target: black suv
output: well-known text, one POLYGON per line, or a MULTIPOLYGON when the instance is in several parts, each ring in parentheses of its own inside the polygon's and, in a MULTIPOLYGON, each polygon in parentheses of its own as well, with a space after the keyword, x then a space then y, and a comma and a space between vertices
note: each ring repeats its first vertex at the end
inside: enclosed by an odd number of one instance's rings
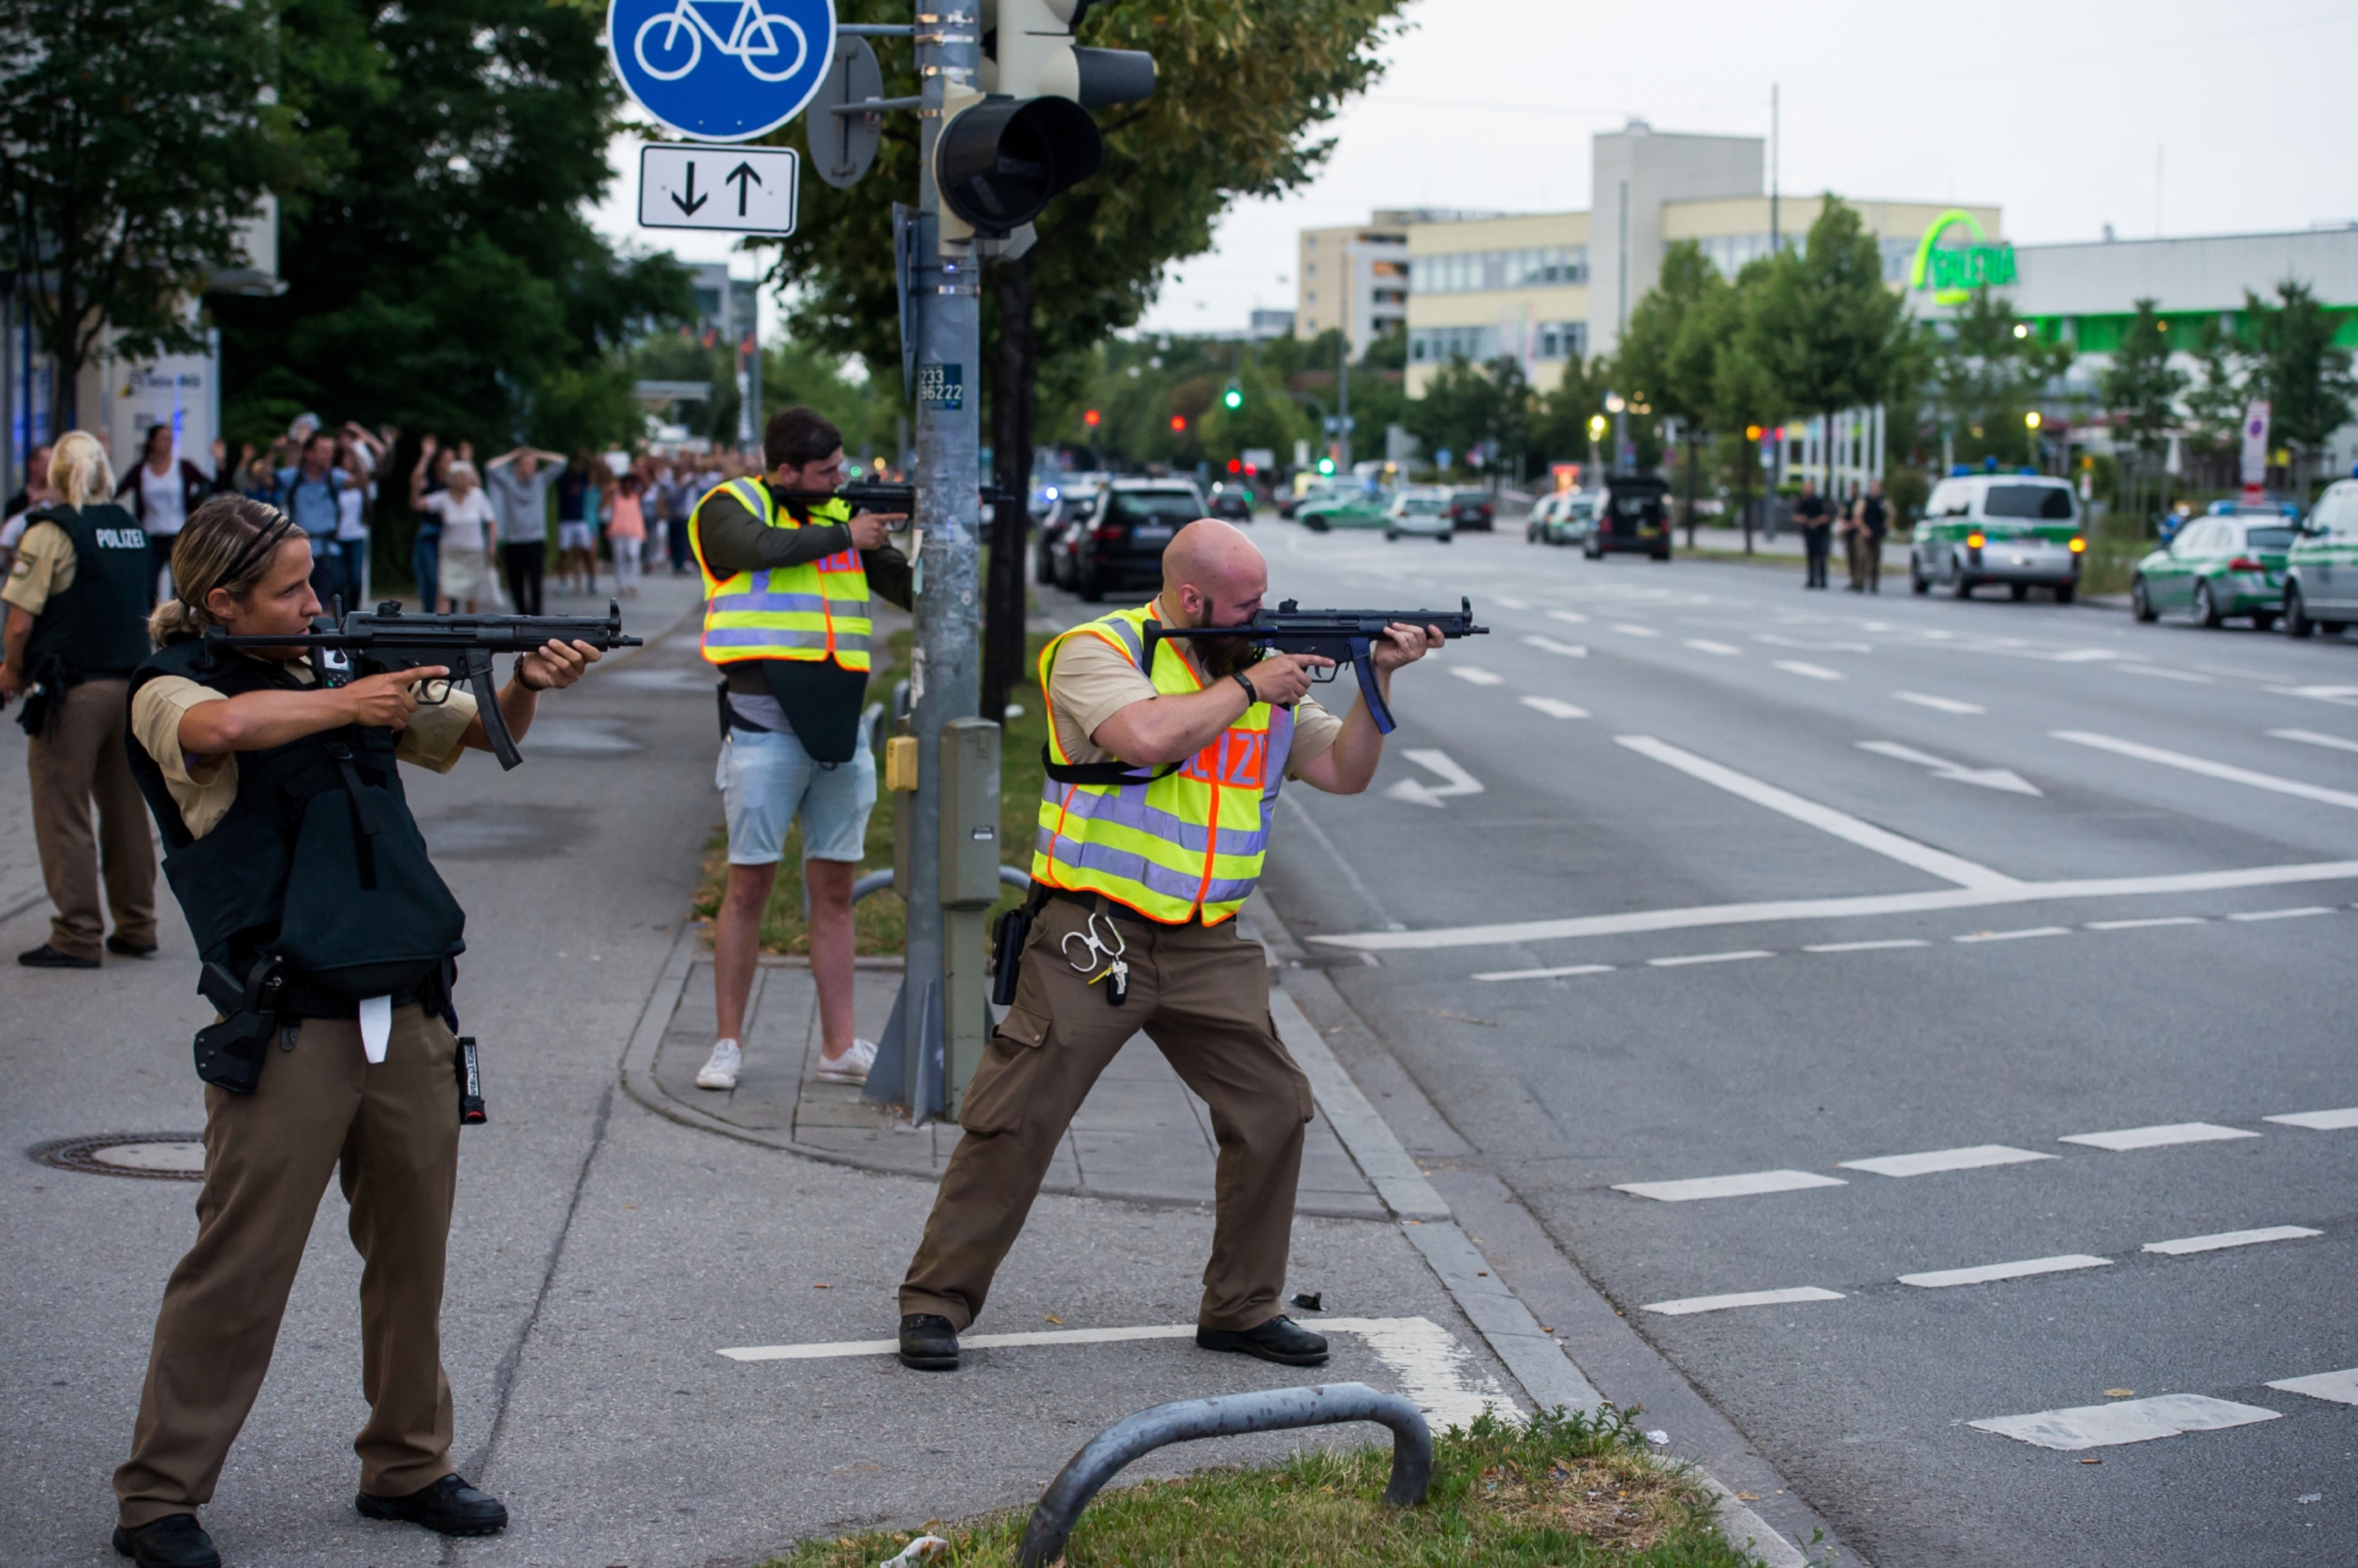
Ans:
POLYGON ((1461 487, 1451 491, 1448 513, 1454 529, 1464 531, 1492 531, 1495 521, 1495 506, 1492 496, 1485 490, 1461 487))
POLYGON ((1606 480, 1605 496, 1588 537, 1585 553, 1593 560, 1610 553, 1646 553, 1658 561, 1671 559, 1671 537, 1665 503, 1668 483, 1660 477, 1649 475, 1615 475, 1606 480))
POLYGON ((1060 583, 1086 602, 1100 602, 1107 593, 1135 586, 1161 586, 1161 556, 1177 530, 1206 514, 1203 498, 1191 482, 1169 481, 1117 481, 1101 489, 1091 507, 1066 524, 1068 548, 1058 552, 1055 562, 1060 583))

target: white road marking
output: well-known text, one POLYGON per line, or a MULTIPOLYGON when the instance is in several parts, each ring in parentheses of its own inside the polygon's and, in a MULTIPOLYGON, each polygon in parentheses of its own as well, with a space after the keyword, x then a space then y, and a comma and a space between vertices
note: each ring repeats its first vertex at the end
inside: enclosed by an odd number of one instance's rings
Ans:
POLYGON ((1987 931, 1959 935, 1952 938, 1952 942, 1963 944, 1975 944, 2070 935, 2070 928, 2061 926, 2044 926, 2005 931, 1987 931))
POLYGON ((1682 1202, 1748 1195, 1847 1184, 1844 1180, 1797 1170, 1774 1170, 1714 1177, 1618 1184, 1611 1189, 1663 1202, 1682 1202))
POLYGON ((2232 922, 2247 923, 2337 914, 2336 908, 2326 906, 2304 906, 2279 910, 2230 914, 2225 918, 2232 922))
POLYGON ((1755 633, 1752 640, 1764 644, 1804 651, 1872 653, 1872 645, 1865 643, 1839 641, 1818 641, 1791 638, 1774 633, 1755 633))
POLYGON ((2268 1382, 2266 1387, 2324 1400, 2358 1405, 2358 1368, 2268 1382))
POLYGON ((1524 696, 1519 699, 1522 705, 1560 719, 1585 719, 1590 717, 1588 711, 1561 699, 1539 696, 1524 696))
POLYGON ((2358 706, 2358 686, 2307 686, 2294 687, 2273 686, 2267 688, 2272 694, 2295 696, 2330 702, 2344 706, 2358 706))
POLYGON ((1986 708, 1982 705, 1937 696, 1904 691, 1896 691, 1891 694, 1897 699, 1948 713, 1962 715, 1979 715, 1986 713, 1986 708))
POLYGON ((2050 655, 2052 662, 2077 663, 2107 661, 2122 657, 2115 650, 2093 648, 2080 648, 2061 651, 2050 655))
POLYGON ((1565 978, 1593 974, 1614 972, 1616 967, 1611 965, 1592 964, 1506 971, 1479 972, 1471 977, 1475 981, 1495 982, 1565 978))
POLYGON ((2358 1128, 2358 1107, 2337 1109, 2263 1117, 2263 1120, 2272 1123, 2320 1130, 2338 1130, 2358 1128))
POLYGON ((1499 595, 1495 595, 1491 600, 1502 607, 1520 611, 1531 610, 1531 605, 1528 600, 1499 595))
POLYGON ((2358 742, 2322 733, 2299 729, 2277 729, 2266 731, 2269 736, 2311 745, 2358 753, 2358 742))
POLYGON ((1705 639, 1688 639, 1683 645, 1693 650, 1718 655, 1738 655, 1744 651, 1737 646, 1705 639))
POLYGON ((1544 635, 1533 634, 1524 636, 1520 640, 1524 644, 1559 656, 1586 658, 1588 650, 1585 646, 1567 643, 1544 635))
POLYGON ((1931 945, 1924 939, 1881 939, 1843 943, 1812 945, 1804 947, 1803 951, 1813 954, 1834 954, 1866 951, 1924 947, 1931 945))
POLYGON ((2312 1238, 2324 1234, 2320 1230, 2295 1226, 2281 1226, 2179 1238, 2144 1245, 2144 1252, 2174 1256, 2184 1255, 2288 1239, 2312 1238))
POLYGON ((2039 789, 2009 770, 2001 768, 1974 769, 1897 742, 1877 741, 1855 742, 1859 749, 1917 766, 1927 768, 1934 778, 2035 796, 2043 795, 2039 789))
POLYGON ((2050 732, 2053 738, 2248 786, 2352 809, 2358 809, 2358 794, 2316 786, 2302 782, 2096 733, 2067 730, 2050 732))
POLYGON ((1565 610, 1554 610, 1548 612, 1550 618, 1570 624, 1585 624, 1589 622, 1591 618, 1585 613, 1565 610))
POLYGON ((1448 666, 1448 673, 1462 680, 1476 686, 1487 687, 1503 684, 1505 677, 1496 673, 1478 666, 1458 665, 1448 666))
POLYGON ((1650 967, 1667 968, 1772 957, 1774 954, 1768 950, 1756 949, 1650 958, 1645 961, 1650 967))
POLYGON ((1845 1299, 1840 1292, 1815 1287, 1799 1287, 1691 1298, 1645 1304, 1641 1310, 1664 1315, 1685 1315, 1753 1306, 1788 1304, 1845 1299))
POLYGON ((1899 1276, 1898 1282, 1926 1289, 1949 1288, 2093 1268, 2111 1266, 2113 1260, 2083 1254, 2060 1256, 1899 1276))
POLYGON ((2056 1156, 1999 1145, 1985 1145, 1842 1162, 1837 1168, 1860 1170, 1896 1178, 2030 1162, 2054 1160, 2056 1156))
POLYGON ((1816 665, 1792 660, 1774 660, 1774 667, 1814 679, 1829 681, 1839 681, 1846 678, 1839 673, 1816 665))
POLYGON ((2158 1125, 2061 1137, 2058 1141, 2115 1152, 2127 1152, 2188 1143, 2261 1137, 2256 1132, 2200 1122, 2158 1125))
POLYGON ((1398 781, 1385 791, 1386 796, 1441 809, 1445 798, 1485 793, 1485 786, 1474 778, 1443 751, 1412 748, 1402 752, 1408 761, 1433 773, 1444 782, 1436 787, 1413 779, 1398 781))
POLYGON ((2112 666, 2122 673, 2158 677, 2194 684, 2212 684, 2213 678, 2205 675, 2145 665, 2126 664, 2112 666))
POLYGON ((2280 1412, 2199 1395, 2171 1394, 2158 1397, 1969 1422, 1968 1426, 2051 1450, 2072 1451, 2168 1438, 2192 1432, 2219 1430, 2279 1419, 2280 1412))
POLYGON ((1650 638, 1660 635, 1659 630, 1647 626, 1626 623, 1613 623, 1609 629, 1621 633, 1633 636, 1650 638))
POLYGON ((1993 889, 2020 887, 2014 879, 1798 795, 1650 736, 1621 736, 1617 743, 1735 795, 1878 854, 1969 889, 1993 889))
POLYGON ((2207 918, 2187 915, 2106 921, 2088 923, 2084 928, 2091 931, 2118 931, 2179 925, 2209 924, 2207 918))
POLYGON ((1506 945, 1741 925, 1840 919, 2073 900, 2155 896, 2324 881, 2358 881, 2358 860, 2138 877, 2031 882, 2003 881, 1991 886, 1917 892, 1769 901, 1547 918, 1467 926, 1318 935, 1307 939, 1325 945, 1372 951, 1506 945))

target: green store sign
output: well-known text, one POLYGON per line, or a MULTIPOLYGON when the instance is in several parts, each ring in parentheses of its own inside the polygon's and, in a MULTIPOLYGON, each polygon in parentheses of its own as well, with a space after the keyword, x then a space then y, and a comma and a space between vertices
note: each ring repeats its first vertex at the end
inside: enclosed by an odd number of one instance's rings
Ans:
POLYGON ((1985 232, 1974 215, 1961 209, 1942 212, 1925 231, 1917 249, 1909 278, 1912 289, 1932 288, 1935 304, 1951 305, 1964 303, 1975 287, 2012 286, 2017 280, 2016 256, 2010 243, 1988 244, 1985 232), (1938 242, 1952 225, 1964 225, 1975 242, 1961 246, 1940 247, 1938 242))

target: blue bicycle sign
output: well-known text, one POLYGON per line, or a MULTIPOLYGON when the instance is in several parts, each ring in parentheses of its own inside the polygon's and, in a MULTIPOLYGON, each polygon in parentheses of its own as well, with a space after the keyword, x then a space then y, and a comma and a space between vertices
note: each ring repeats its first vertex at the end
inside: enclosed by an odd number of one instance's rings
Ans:
POLYGON ((696 140, 735 141, 759 136, 795 117, 818 90, 833 50, 836 19, 833 0, 611 0, 608 20, 610 53, 625 89, 654 117, 696 140))

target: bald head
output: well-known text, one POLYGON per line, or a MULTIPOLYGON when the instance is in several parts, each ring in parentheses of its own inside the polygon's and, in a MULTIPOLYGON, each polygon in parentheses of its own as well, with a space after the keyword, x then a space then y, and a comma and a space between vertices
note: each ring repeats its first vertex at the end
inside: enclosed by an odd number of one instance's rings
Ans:
POLYGON ((1267 587, 1267 567, 1260 551, 1241 530, 1222 520, 1203 518, 1184 526, 1173 539, 1163 556, 1163 605, 1175 623, 1195 626, 1240 624, 1257 611, 1267 587))

